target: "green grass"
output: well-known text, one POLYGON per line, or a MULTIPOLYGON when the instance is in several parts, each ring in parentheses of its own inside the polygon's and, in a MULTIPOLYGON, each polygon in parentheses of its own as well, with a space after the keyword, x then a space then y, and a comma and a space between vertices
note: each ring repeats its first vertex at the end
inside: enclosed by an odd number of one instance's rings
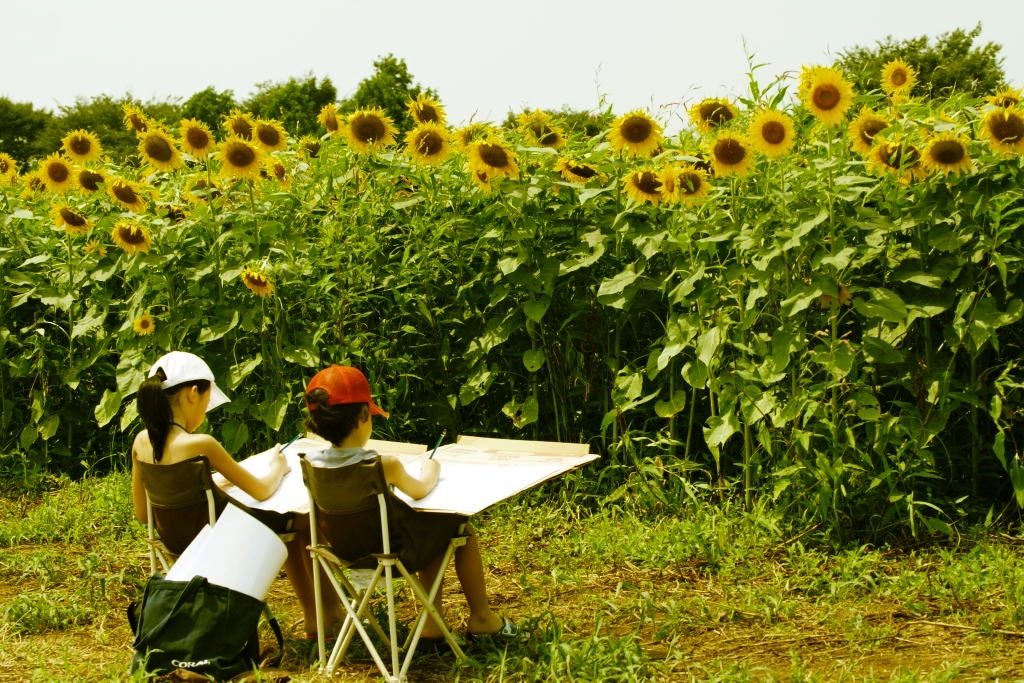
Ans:
MULTIPOLYGON (((779 523, 763 510, 747 514, 731 504, 687 500, 674 512, 645 510, 627 497, 606 508, 571 506, 548 493, 522 496, 475 520, 481 536, 494 606, 529 630, 531 636, 516 648, 476 650, 465 664, 429 657, 414 664, 415 680, 502 681, 947 681, 1024 680, 1024 565, 1021 561, 1022 539, 1002 529, 962 535, 958 543, 899 547, 828 547, 779 523)), ((129 681, 130 636, 123 610, 145 582, 148 567, 143 528, 132 520, 128 476, 118 474, 80 481, 55 480, 42 492, 0 499, 0 680, 57 681, 88 680, 129 681)), ((267 598, 286 631, 285 665, 296 681, 323 681, 300 634, 299 609, 282 576, 267 598)), ((452 574, 446 584, 445 603, 448 619, 459 629, 466 611, 452 574)), ((368 659, 356 656, 334 680, 351 681, 376 678, 368 659)))

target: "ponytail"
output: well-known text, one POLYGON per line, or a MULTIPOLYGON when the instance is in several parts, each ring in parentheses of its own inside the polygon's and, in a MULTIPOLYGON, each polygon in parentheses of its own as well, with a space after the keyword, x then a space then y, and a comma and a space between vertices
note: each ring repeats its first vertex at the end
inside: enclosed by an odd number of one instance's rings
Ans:
POLYGON ((163 389, 162 383, 166 378, 162 368, 141 383, 137 393, 137 411, 146 428, 153 450, 153 458, 155 462, 159 462, 163 455, 163 451, 173 418, 172 407, 168 396, 163 389))

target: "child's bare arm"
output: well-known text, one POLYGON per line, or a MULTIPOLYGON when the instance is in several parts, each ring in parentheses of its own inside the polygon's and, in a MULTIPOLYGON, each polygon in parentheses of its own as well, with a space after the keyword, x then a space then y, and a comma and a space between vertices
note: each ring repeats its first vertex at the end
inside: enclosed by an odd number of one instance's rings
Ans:
POLYGON ((386 481, 396 487, 407 495, 416 500, 424 497, 435 487, 439 478, 440 464, 437 460, 425 459, 423 461, 420 477, 415 477, 410 474, 400 459, 394 456, 386 455, 381 455, 381 459, 384 470, 386 481))

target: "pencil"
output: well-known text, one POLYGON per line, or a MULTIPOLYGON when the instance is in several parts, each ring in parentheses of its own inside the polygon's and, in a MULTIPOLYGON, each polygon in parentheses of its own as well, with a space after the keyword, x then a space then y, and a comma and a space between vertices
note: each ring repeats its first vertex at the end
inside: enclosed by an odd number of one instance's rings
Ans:
POLYGON ((436 453, 443 439, 446 435, 447 431, 448 430, 444 429, 438 439, 433 449, 429 455, 427 459, 432 459, 436 453))
POLYGON ((283 452, 292 445, 300 438, 303 437, 301 433, 291 439, 286 445, 282 446, 280 450, 283 452))

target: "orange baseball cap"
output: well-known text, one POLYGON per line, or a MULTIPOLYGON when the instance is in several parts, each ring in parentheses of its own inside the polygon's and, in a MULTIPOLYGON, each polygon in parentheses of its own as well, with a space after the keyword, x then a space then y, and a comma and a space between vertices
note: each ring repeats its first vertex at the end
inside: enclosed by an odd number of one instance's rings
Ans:
MULTIPOLYGON (((368 381, 362 372, 356 368, 349 366, 343 366, 335 364, 318 372, 309 383, 306 390, 307 395, 316 389, 322 389, 328 394, 328 405, 335 405, 361 403, 367 403, 371 414, 387 418, 390 414, 381 408, 373 401, 368 381)), ((313 410, 316 406, 307 402, 307 408, 313 410)))

